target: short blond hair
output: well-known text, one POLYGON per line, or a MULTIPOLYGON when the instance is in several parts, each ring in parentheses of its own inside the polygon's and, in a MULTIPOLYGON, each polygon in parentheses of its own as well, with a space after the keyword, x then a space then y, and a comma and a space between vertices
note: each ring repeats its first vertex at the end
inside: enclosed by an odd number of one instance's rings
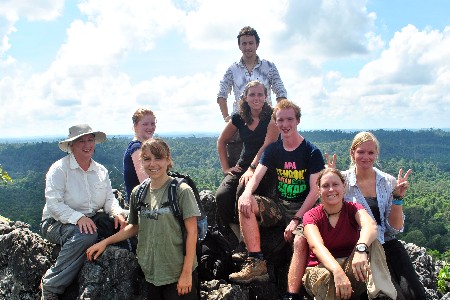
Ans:
POLYGON ((377 154, 379 154, 380 150, 379 142, 373 133, 367 131, 363 131, 356 134, 352 142, 349 153, 350 155, 351 163, 350 165, 351 167, 355 165, 355 161, 352 155, 352 154, 356 149, 360 145, 365 142, 369 141, 373 141, 375 143, 376 147, 377 154))
POLYGON ((291 101, 288 100, 288 99, 284 99, 280 101, 279 101, 275 107, 273 111, 272 117, 276 122, 276 113, 280 110, 284 109, 288 109, 292 108, 294 110, 297 121, 300 121, 301 115, 301 108, 297 105, 291 101))

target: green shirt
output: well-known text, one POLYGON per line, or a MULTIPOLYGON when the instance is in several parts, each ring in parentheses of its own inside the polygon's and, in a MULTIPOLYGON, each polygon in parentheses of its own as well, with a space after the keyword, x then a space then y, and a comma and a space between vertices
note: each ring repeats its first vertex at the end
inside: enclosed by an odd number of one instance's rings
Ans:
MULTIPOLYGON (((172 177, 160 189, 152 189, 149 187, 144 202, 146 206, 142 206, 141 212, 137 212, 136 205, 137 201, 135 198, 136 187, 133 191, 130 206, 129 224, 139 224, 137 254, 138 261, 147 281, 157 286, 173 283, 178 281, 182 270, 184 261, 181 228, 178 221, 171 212, 168 201, 168 190, 172 177)), ((184 219, 194 216, 200 216, 200 212, 191 188, 186 183, 182 183, 177 190, 177 200, 184 219)), ((197 260, 194 256, 193 272, 197 266, 197 260)))

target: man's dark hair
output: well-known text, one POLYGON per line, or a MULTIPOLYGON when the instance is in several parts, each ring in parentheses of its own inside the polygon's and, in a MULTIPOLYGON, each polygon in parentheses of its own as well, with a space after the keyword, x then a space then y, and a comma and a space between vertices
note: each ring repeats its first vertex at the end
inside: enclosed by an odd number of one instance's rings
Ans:
POLYGON ((258 44, 260 43, 260 39, 258 34, 256 30, 253 28, 249 26, 246 26, 241 29, 237 37, 238 41, 238 46, 240 43, 240 37, 243 36, 247 35, 254 36, 256 41, 256 44, 258 44))

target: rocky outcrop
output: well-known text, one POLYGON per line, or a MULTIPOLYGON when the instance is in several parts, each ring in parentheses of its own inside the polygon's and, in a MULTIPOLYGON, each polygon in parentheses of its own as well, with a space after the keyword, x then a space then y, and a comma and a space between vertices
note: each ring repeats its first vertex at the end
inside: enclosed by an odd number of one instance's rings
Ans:
POLYGON ((27 224, 20 222, 0 222, 0 299, 39 299, 40 292, 39 285, 42 274, 50 267, 56 258, 57 250, 54 245, 44 240, 37 234, 30 231, 27 224))
MULTIPOLYGON (((39 299, 40 295, 39 285, 41 277, 45 272, 55 261, 59 248, 43 239, 38 234, 31 232, 28 225, 21 222, 0 221, 0 299, 16 300, 21 299, 39 299)), ((86 261, 77 279, 60 299, 66 300, 79 299, 148 299, 143 275, 138 265, 134 254, 126 250, 110 245, 96 262, 86 261)), ((201 298, 210 300, 217 299, 237 300, 248 299, 277 299, 284 290, 286 283, 287 265, 289 258, 289 248, 279 247, 281 241, 279 232, 275 229, 264 229, 263 252, 268 253, 270 282, 262 284, 238 285, 221 280, 204 281, 201 285, 201 298)), ((431 256, 427 255, 425 249, 412 244, 406 244, 405 247, 412 259, 418 273, 427 290, 428 295, 427 299, 449 299, 449 295, 441 295, 436 290, 436 282, 437 270, 436 265, 431 256)), ((215 223, 215 214, 214 195, 210 192, 204 190, 201 194, 208 217, 209 222, 215 223)))

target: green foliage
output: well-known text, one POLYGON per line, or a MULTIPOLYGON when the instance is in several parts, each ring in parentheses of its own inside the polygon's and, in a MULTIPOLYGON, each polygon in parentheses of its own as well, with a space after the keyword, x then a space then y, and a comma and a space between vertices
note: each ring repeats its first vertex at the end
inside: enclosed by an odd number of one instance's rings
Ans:
MULTIPOLYGON (((397 236, 401 239, 427 248, 434 258, 450 261, 450 133, 440 130, 431 130, 411 131, 406 130, 396 131, 378 130, 374 132, 380 143, 379 169, 396 176, 400 168, 407 169, 412 168, 413 172, 409 179, 410 187, 405 198, 404 212, 406 217, 404 233, 397 236)), ((56 141, 45 141, 36 143, 10 143, 0 144, 0 163, 15 180, 7 185, 0 185, 0 210, 4 216, 12 220, 20 220, 29 223, 34 231, 38 230, 42 209, 45 203, 44 196, 45 175, 51 164, 66 155, 58 148, 56 141)), ((171 147, 175 171, 189 174, 196 182, 199 190, 210 190, 214 192, 220 184, 223 178, 216 148, 217 137, 169 137, 165 139, 171 147)), ((344 170, 350 166, 349 148, 355 133, 336 130, 302 131, 303 136, 318 146, 323 153, 337 154, 337 168, 344 170)), ((124 192, 122 164, 124 151, 131 137, 111 137, 104 143, 97 145, 94 159, 109 169, 112 186, 124 192)))
POLYGON ((12 182, 12 179, 11 178, 5 170, 4 171, 1 165, 0 166, 0 184, 5 184, 9 182, 12 182))
POLYGON ((448 284, 450 281, 450 266, 448 263, 444 262, 444 263, 441 270, 440 269, 439 273, 437 277, 438 283, 438 290, 443 294, 444 294, 450 290, 448 286, 448 284))

